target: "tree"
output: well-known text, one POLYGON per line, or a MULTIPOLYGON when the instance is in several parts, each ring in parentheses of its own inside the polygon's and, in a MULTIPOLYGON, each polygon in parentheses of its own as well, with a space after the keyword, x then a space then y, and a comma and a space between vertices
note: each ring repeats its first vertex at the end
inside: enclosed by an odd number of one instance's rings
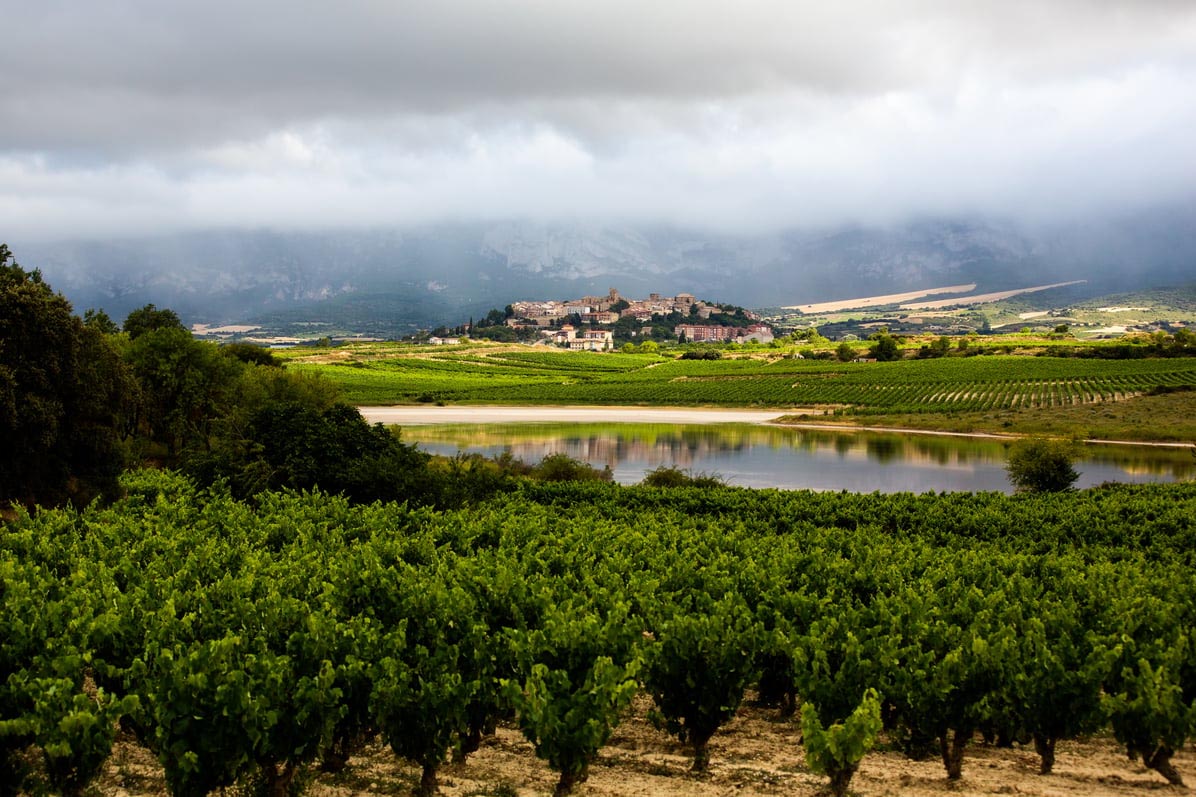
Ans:
MULTIPOLYGON (((196 340, 182 325, 167 324, 139 331, 129 344, 125 355, 142 387, 143 400, 139 409, 139 426, 149 440, 165 447, 167 455, 172 457, 187 448, 210 448, 213 421, 229 409, 238 375, 244 366, 235 358, 224 356, 215 344, 196 340)), ((174 316, 173 312, 153 310, 163 318, 174 316)))
POLYGON ((1057 492, 1069 489, 1079 476, 1072 464, 1074 456, 1071 446, 1067 443, 1039 438, 1030 438, 1014 443, 1010 448, 1006 471, 1009 479, 1019 492, 1057 492))
POLYGON ((836 350, 836 355, 841 362, 849 362, 855 359, 856 354, 855 349, 847 342, 845 341, 840 343, 836 350))
POLYGON ((62 295, 52 291, 36 269, 27 273, 17 264, 7 246, 0 244, 0 440, 0 502, 17 501, 30 505, 59 503, 69 500, 84 504, 101 493, 113 498, 118 489, 116 479, 125 464, 119 431, 124 427, 136 386, 104 333, 73 315, 71 305, 62 295))
POLYGON ((87 309, 84 314, 83 319, 85 326, 91 327, 104 334, 119 334, 120 328, 103 309, 87 309))
POLYGON ((250 343, 239 342, 226 344, 221 347, 221 352, 244 363, 274 367, 282 367, 283 362, 273 355, 268 348, 250 343))
POLYGON ((874 342, 870 349, 870 355, 879 361, 884 362, 892 361, 900 359, 900 353, 898 348, 896 339, 884 331, 874 336, 874 342))
POLYGON ((161 329, 171 329, 186 330, 178 315, 174 311, 167 309, 159 309, 152 303, 129 313, 122 327, 131 339, 135 339, 148 332, 161 329))
POLYGON ((227 479, 236 495, 247 496, 268 489, 316 489, 343 494, 358 502, 409 500, 413 503, 431 503, 437 490, 427 466, 428 456, 412 446, 403 445, 396 435, 379 424, 369 425, 354 407, 338 402, 324 408, 299 396, 296 400, 273 400, 265 402, 249 419, 239 439, 226 439, 213 453, 202 452, 187 459, 187 469, 207 481, 222 477, 227 479))
POLYGON ((937 358, 946 356, 950 350, 950 339, 945 336, 941 336, 929 344, 925 344, 921 346, 917 354, 918 358, 937 358))

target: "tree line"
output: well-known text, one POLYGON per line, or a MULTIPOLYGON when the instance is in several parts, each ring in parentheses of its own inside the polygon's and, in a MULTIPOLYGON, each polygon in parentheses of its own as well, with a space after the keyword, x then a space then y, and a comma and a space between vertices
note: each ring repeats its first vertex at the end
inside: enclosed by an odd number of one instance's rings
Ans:
POLYGON ((196 340, 174 312, 151 304, 133 311, 119 326, 100 309, 77 316, 68 300, 49 286, 37 270, 25 271, 6 246, 0 243, 0 439, 0 509, 14 503, 28 507, 71 503, 80 507, 99 497, 109 501, 119 496, 118 476, 128 467, 146 464, 179 468, 203 484, 226 482, 234 495, 244 498, 269 489, 318 487, 359 501, 404 500, 427 504, 459 503, 476 490, 485 495, 501 487, 512 470, 462 459, 437 469, 427 455, 401 442, 397 432, 366 423, 329 383, 314 375, 287 372, 268 349, 247 344, 218 344, 196 340))

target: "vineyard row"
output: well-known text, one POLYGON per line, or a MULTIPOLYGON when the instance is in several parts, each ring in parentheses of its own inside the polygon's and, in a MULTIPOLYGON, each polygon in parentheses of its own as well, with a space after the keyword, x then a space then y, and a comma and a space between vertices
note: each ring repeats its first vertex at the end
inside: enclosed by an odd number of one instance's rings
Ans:
POLYGON ((18 785, 26 750, 40 750, 46 776, 64 792, 80 791, 105 761, 118 722, 159 757, 172 795, 199 795, 258 776, 273 795, 298 789, 297 773, 308 765, 343 766, 354 748, 377 734, 423 769, 423 791, 435 791, 437 771, 453 749, 466 756, 498 721, 514 721, 559 775, 562 794, 580 780, 637 691, 651 694, 664 728, 692 746, 696 769, 708 760, 707 742, 734 713, 749 685, 785 712, 801 706, 810 759, 844 788, 858 759, 818 758, 818 739, 863 755, 881 727, 912 756, 936 749, 950 777, 959 777, 973 735, 1033 741, 1048 772, 1056 742, 1103 728, 1173 783, 1181 778, 1169 762, 1196 725, 1196 485, 1120 487, 1037 497, 984 494, 870 496, 735 490, 622 488, 604 484, 525 485, 484 505, 447 512, 379 504, 361 507, 320 494, 263 494, 254 505, 203 492, 171 473, 144 472, 127 476, 128 497, 109 507, 21 516, 0 531, 0 780, 18 785))

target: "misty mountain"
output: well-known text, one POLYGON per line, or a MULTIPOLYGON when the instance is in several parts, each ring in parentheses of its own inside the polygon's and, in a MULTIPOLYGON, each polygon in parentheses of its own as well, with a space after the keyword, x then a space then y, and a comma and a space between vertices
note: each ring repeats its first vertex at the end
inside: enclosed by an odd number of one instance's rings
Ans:
POLYGON ((733 235, 672 228, 518 222, 445 224, 404 230, 308 232, 238 231, 204 232, 125 240, 11 244, 23 266, 41 268, 47 281, 70 298, 78 310, 99 306, 119 321, 131 309, 150 302, 177 310, 188 322, 293 324, 313 320, 365 332, 388 333, 461 321, 517 299, 564 298, 604 292, 614 286, 627 296, 682 292, 750 307, 770 307, 973 282, 983 291, 1086 278, 1093 293, 1189 283, 1196 279, 1196 209, 1185 205, 1131 217, 1034 229, 994 221, 932 220, 891 227, 733 235))

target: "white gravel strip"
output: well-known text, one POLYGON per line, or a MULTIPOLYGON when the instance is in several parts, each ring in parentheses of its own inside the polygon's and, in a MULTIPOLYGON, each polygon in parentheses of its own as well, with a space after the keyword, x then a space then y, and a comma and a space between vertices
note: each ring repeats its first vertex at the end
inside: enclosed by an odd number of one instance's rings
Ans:
POLYGON ((357 408, 368 422, 402 426, 440 424, 485 424, 542 422, 581 423, 669 423, 676 424, 765 423, 801 410, 766 410, 587 406, 454 406, 442 407, 425 405, 417 406, 377 407, 362 406, 357 408))

